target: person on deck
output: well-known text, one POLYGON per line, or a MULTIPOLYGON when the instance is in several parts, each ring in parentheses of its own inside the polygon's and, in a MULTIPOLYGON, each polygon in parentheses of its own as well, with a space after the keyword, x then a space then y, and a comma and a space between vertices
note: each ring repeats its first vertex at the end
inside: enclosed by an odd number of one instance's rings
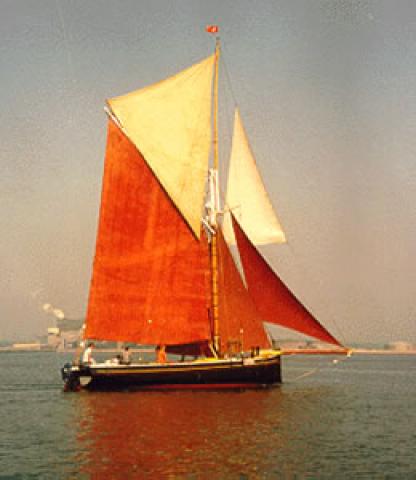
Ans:
POLYGON ((157 362, 160 363, 166 363, 167 359, 165 348, 165 346, 163 345, 158 345, 156 348, 156 354, 157 362))
POLYGON ((94 345, 93 343, 89 343, 87 348, 86 349, 83 354, 82 361, 83 364, 86 365, 91 365, 95 363, 95 361, 92 357, 92 351, 94 347, 94 345))
POLYGON ((125 365, 129 365, 131 362, 129 347, 127 346, 125 346, 122 352, 122 358, 120 363, 125 365))

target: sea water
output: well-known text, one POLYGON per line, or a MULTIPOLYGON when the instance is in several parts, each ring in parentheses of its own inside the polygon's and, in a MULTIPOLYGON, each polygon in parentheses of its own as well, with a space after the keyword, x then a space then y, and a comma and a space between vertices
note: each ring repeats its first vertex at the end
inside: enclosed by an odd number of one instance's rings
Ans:
POLYGON ((0 479, 11 479, 219 479, 416 479, 416 356, 366 355, 341 357, 285 357, 283 363, 283 385, 271 389, 234 391, 123 392, 117 393, 63 393, 59 369, 70 358, 69 354, 2 352, 0 356, 0 479))

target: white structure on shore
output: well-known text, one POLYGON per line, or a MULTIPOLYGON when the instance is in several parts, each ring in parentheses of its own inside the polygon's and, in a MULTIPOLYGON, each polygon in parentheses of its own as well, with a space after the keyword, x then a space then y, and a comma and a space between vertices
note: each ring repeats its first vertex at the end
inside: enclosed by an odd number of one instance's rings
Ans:
POLYGON ((41 350, 41 344, 39 343, 15 343, 11 346, 14 350, 18 350, 25 351, 30 350, 30 351, 34 350, 36 351, 41 350))
POLYGON ((396 342, 391 342, 386 345, 385 347, 388 351, 389 350, 400 352, 412 351, 416 350, 416 346, 408 342, 402 341, 394 341, 396 342))
POLYGON ((77 320, 69 319, 65 318, 57 319, 57 327, 48 327, 48 340, 47 342, 49 347, 59 350, 63 350, 67 348, 72 348, 76 347, 77 343, 79 342, 81 329, 82 328, 83 320, 77 320))

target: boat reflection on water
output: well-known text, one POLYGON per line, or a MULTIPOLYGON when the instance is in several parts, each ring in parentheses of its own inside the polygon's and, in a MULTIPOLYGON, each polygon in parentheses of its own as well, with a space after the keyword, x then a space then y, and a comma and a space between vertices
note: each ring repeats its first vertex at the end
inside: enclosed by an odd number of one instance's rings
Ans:
POLYGON ((264 469, 269 470, 270 451, 280 450, 281 442, 286 440, 278 433, 280 420, 278 415, 281 392, 278 387, 271 390, 260 390, 236 392, 173 392, 165 393, 155 392, 83 394, 79 395, 80 417, 78 440, 78 457, 76 461, 80 466, 80 472, 91 478, 238 478, 242 475, 251 478, 264 469))

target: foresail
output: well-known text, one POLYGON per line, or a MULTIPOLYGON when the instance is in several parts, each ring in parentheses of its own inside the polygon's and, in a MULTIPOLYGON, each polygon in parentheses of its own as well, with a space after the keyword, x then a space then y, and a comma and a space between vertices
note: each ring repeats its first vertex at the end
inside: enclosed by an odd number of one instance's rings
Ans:
POLYGON ((126 134, 141 153, 198 238, 200 234, 200 221, 203 209, 204 193, 211 138, 211 98, 214 55, 172 77, 150 86, 107 101, 112 112, 126 134))
POLYGON ((119 341, 127 341, 145 344, 177 344, 209 341, 211 334, 207 308, 208 262, 207 244, 204 235, 200 242, 194 235, 135 146, 111 120, 109 126, 99 224, 86 324, 85 338, 119 341))
MULTIPOLYGON (((258 245, 273 243, 282 243, 286 241, 284 233, 276 216, 260 175, 245 132, 238 109, 235 112, 234 127, 226 196, 226 205, 242 226, 253 244, 258 245)), ((227 240, 230 244, 235 243, 232 233, 231 225, 226 217, 225 232, 227 240)))
POLYGON ((232 222, 249 292, 263 320, 267 322, 283 326, 332 344, 341 346, 340 342, 330 334, 296 298, 271 268, 248 238, 236 220, 232 217, 232 222))
POLYGON ((234 353, 242 350, 246 351, 253 347, 270 348, 270 343, 264 329, 263 323, 256 308, 251 299, 236 267, 230 252, 220 229, 217 233, 218 243, 218 267, 219 314, 221 321, 219 327, 219 332, 221 344, 221 353, 225 352, 234 353))

